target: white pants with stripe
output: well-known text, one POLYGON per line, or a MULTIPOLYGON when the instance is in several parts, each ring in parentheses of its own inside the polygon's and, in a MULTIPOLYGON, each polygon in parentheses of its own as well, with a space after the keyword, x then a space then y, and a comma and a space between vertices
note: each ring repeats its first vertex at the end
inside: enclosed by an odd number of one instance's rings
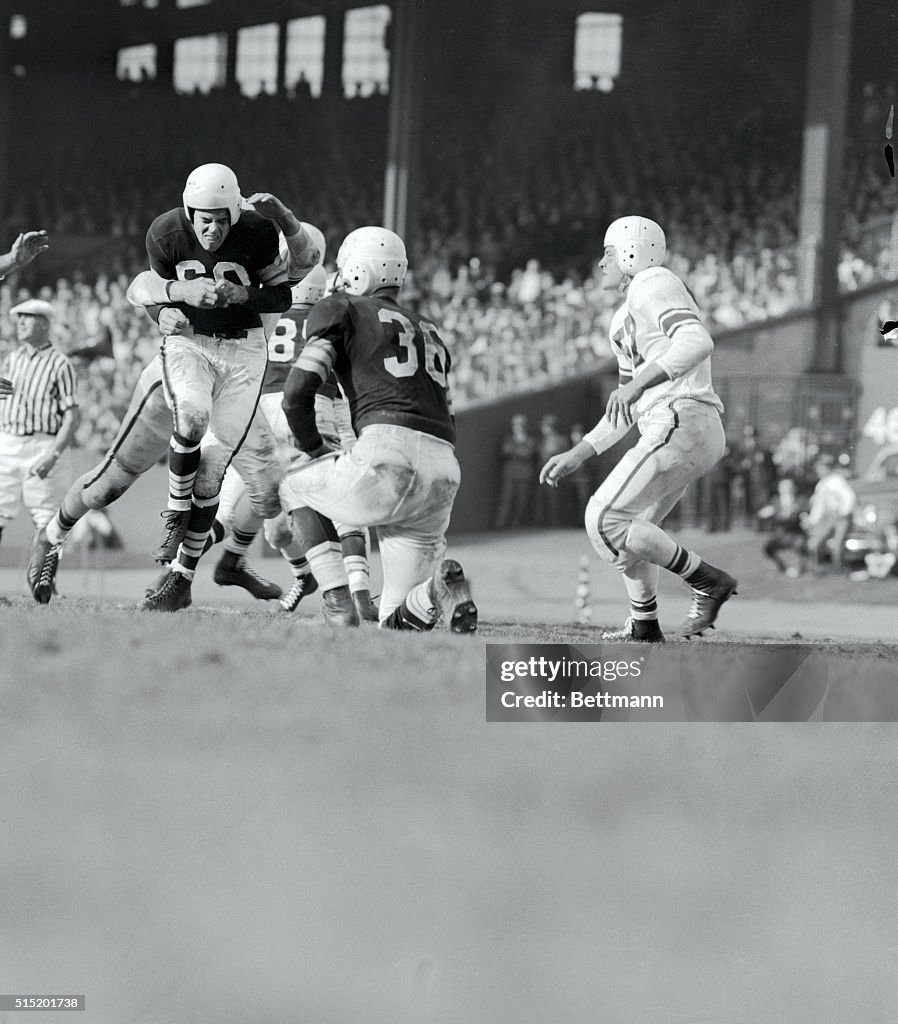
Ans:
POLYGON ((64 451, 53 468, 43 479, 30 473, 31 467, 51 451, 55 442, 55 435, 43 434, 20 436, 0 432, 0 528, 16 518, 23 505, 28 509, 36 528, 46 527, 66 492, 73 475, 70 452, 64 451))
POLYGON ((589 500, 584 519, 589 538, 600 557, 626 571, 638 559, 627 550, 627 535, 631 522, 638 518, 659 525, 680 499, 689 485, 704 475, 723 455, 726 441, 720 415, 715 407, 705 402, 681 398, 652 408, 638 424, 642 435, 634 448, 627 452, 589 500))
POLYGON ((339 523, 376 528, 382 561, 383 588, 379 604, 380 620, 386 619, 414 586, 426 580, 443 557, 446 546, 446 533, 460 480, 460 469, 452 445, 428 434, 400 426, 376 424, 364 427, 352 451, 331 455, 294 467, 281 484, 281 502, 286 511, 308 506, 339 523))
POLYGON ((162 347, 162 364, 165 399, 172 412, 175 432, 186 438, 200 438, 209 431, 203 442, 202 457, 193 492, 202 498, 218 495, 226 468, 248 433, 258 402, 267 363, 267 345, 262 327, 249 330, 245 339, 221 339, 198 335, 191 337, 176 335, 164 337, 162 347))

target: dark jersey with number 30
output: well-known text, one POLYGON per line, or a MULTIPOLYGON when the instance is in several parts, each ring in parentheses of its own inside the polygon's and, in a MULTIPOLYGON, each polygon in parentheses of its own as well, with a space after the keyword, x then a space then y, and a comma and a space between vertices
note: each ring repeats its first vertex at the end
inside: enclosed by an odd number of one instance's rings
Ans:
POLYGON ((333 368, 350 404, 354 429, 357 434, 368 424, 382 423, 405 426, 454 443, 456 436, 447 376, 450 366, 450 357, 433 324, 421 318, 386 295, 357 296, 338 292, 319 301, 310 312, 305 325, 306 338, 328 341, 334 350, 333 368))

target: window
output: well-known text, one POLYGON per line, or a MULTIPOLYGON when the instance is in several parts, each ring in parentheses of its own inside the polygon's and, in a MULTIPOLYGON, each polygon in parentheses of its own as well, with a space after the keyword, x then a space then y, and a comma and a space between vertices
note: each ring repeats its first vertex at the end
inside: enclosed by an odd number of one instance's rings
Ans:
POLYGON ((173 82, 175 90, 181 93, 208 92, 225 84, 227 49, 227 38, 224 33, 182 38, 175 41, 173 82))
POLYGON ((315 16, 291 20, 287 24, 285 82, 285 87, 288 93, 294 91, 299 83, 306 82, 313 97, 320 97, 322 90, 324 64, 325 18, 320 16, 315 16))
POLYGON ((578 90, 596 89, 609 93, 614 87, 614 81, 619 75, 622 32, 622 16, 618 14, 588 13, 579 16, 576 21, 574 68, 574 87, 578 90))
POLYGON ((27 24, 27 20, 25 16, 21 14, 13 14, 10 19, 10 28, 9 33, 11 39, 22 39, 26 37, 28 29, 27 24))
POLYGON ((279 33, 277 24, 272 23, 240 29, 237 35, 236 79, 243 95, 253 97, 261 93, 275 94, 277 90, 277 69, 279 33))
POLYGON ((155 79, 157 71, 156 64, 157 51, 155 44, 144 44, 125 48, 118 51, 117 56, 117 76, 118 80, 139 81, 155 79))
POLYGON ((391 19, 391 10, 386 4, 346 11, 345 20, 343 64, 342 78, 345 97, 359 96, 366 97, 378 92, 387 93, 389 86, 390 56, 385 44, 386 31, 391 19))

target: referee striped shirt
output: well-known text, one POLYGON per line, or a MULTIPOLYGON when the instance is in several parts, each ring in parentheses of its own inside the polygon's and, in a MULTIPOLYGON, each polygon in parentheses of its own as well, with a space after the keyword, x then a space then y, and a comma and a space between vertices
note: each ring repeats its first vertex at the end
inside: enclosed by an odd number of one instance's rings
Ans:
POLYGON ((39 433, 55 435, 61 428, 64 412, 77 405, 75 370, 69 359, 51 345, 38 349, 28 345, 21 345, 10 353, 0 369, 0 375, 8 378, 13 382, 14 392, 12 396, 0 399, 0 431, 19 436, 26 436, 39 433))

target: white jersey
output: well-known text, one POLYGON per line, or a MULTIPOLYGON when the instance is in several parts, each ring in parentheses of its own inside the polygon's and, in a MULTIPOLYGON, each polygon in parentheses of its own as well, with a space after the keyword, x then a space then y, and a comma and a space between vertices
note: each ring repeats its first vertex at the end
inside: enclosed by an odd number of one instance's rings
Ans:
MULTIPOLYGON (((652 363, 671 373, 665 358, 677 338, 677 334, 685 325, 701 325, 701 319, 697 304, 685 284, 669 270, 663 267, 649 267, 634 276, 628 288, 624 304, 614 312, 610 327, 610 341, 618 362, 622 383, 627 383, 645 364, 652 363)), ((634 406, 634 418, 638 420, 652 407, 675 398, 690 398, 710 404, 722 412, 723 406, 712 386, 710 360, 709 355, 683 375, 660 383, 644 392, 634 406)))

